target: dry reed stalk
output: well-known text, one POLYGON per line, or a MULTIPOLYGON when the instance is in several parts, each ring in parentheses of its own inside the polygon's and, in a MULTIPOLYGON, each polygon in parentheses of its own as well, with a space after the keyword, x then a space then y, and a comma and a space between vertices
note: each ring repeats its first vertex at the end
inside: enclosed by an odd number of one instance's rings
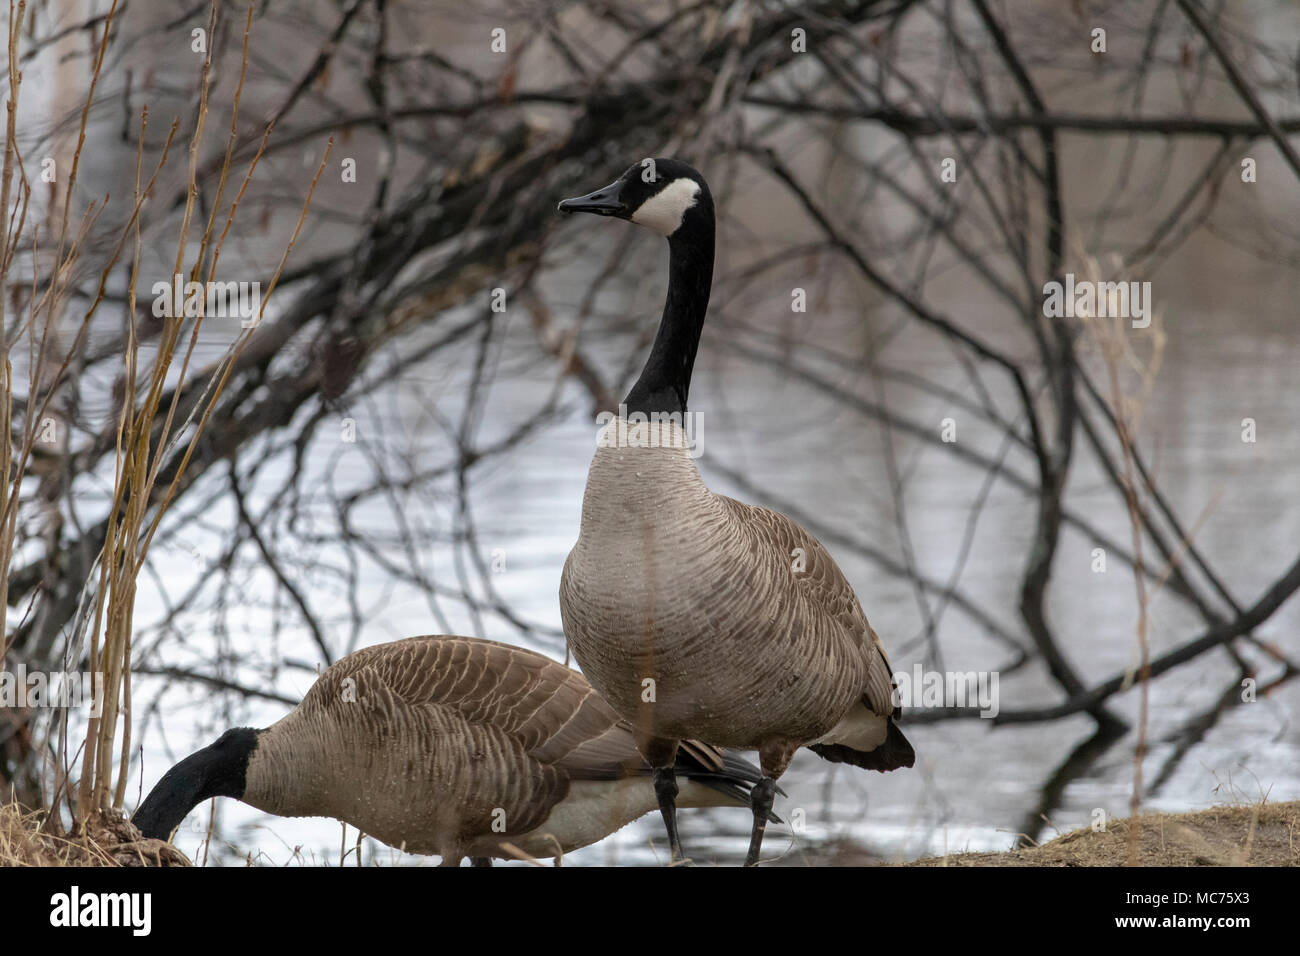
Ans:
MULTIPOLYGON (((1134 760, 1134 782, 1129 805, 1128 864, 1137 865, 1139 859, 1141 794, 1143 783, 1143 763, 1146 755, 1149 712, 1150 653, 1149 636, 1149 602, 1143 548, 1143 512, 1135 466, 1135 436, 1140 425, 1141 411, 1152 389, 1160 364, 1164 342, 1161 326, 1154 315, 1144 337, 1149 341, 1150 354, 1141 357, 1125 324, 1129 318, 1107 311, 1107 316, 1081 314, 1080 318, 1098 346, 1106 370, 1110 403, 1121 454, 1121 479, 1132 544, 1134 582, 1138 614, 1135 628, 1139 655, 1136 677, 1140 684, 1138 735, 1134 760), (1131 393, 1125 389, 1122 375, 1125 369, 1137 376, 1138 388, 1131 393)), ((1100 282, 1101 268, 1096 260, 1084 254, 1082 258, 1087 281, 1100 282)))
MULTIPOLYGON (((304 200, 300 216, 254 319, 210 368, 199 372, 191 366, 204 316, 165 315, 152 357, 143 368, 135 317, 142 242, 140 213, 170 155, 179 120, 173 122, 154 172, 144 181, 144 147, 149 111, 143 108, 131 213, 102 264, 97 293, 85 310, 72 339, 51 375, 40 378, 54 364, 55 328, 76 265, 104 205, 91 202, 69 241, 72 195, 89 117, 117 6, 116 0, 101 24, 102 34, 80 119, 77 145, 65 188, 59 237, 47 286, 38 298, 34 282, 26 316, 5 334, 0 421, 8 428, 13 420, 12 347, 25 336, 31 361, 23 431, 16 458, 11 440, 0 451, 0 585, 7 589, 17 530, 19 491, 44 412, 65 383, 127 242, 132 244, 121 406, 116 423, 114 483, 105 539, 97 560, 93 598, 69 641, 78 658, 86 630, 94 709, 88 721, 75 796, 66 781, 58 782, 44 829, 58 825, 57 801, 65 797, 83 836, 92 817, 115 820, 124 802, 131 749, 131 642, 136 584, 151 544, 242 350, 256 331, 304 223, 333 144, 331 137, 304 200), (165 487, 158 482, 164 461, 177 461, 165 487), (186 348, 179 348, 186 318, 194 319, 186 348), (183 415, 182 396, 198 395, 183 415), (114 748, 120 722, 122 746, 114 748), (163 409, 169 382, 174 391, 163 409)), ((264 153, 272 128, 268 125, 228 211, 220 235, 214 240, 238 138, 239 106, 247 70, 253 11, 250 6, 245 24, 242 64, 232 106, 232 120, 216 194, 191 266, 186 269, 186 252, 198 189, 198 161, 207 111, 212 62, 211 46, 202 65, 199 114, 189 142, 188 188, 177 239, 173 273, 198 282, 207 262, 206 281, 214 281, 217 264, 240 202, 264 153)), ((31 191, 17 146, 18 35, 26 0, 11 0, 8 37, 10 94, 3 181, 0 185, 0 328, 5 327, 6 284, 31 191), (11 187, 15 169, 20 177, 19 229, 10 229, 11 187)), ((0 601, 0 633, 6 634, 0 653, 0 666, 7 651, 6 604, 0 601)), ((220 6, 213 0, 208 20, 208 36, 214 36, 220 6)), ((37 237, 31 236, 34 261, 37 237)))

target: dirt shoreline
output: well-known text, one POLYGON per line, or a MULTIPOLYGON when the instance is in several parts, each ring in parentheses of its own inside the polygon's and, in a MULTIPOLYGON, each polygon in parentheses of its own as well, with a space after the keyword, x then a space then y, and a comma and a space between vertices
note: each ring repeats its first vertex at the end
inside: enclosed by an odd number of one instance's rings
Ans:
MULTIPOLYGON (((1300 806, 1300 802, 1242 806, 1223 806, 1182 814, 1149 813, 1139 816, 1138 865, 1151 866, 1193 867, 1208 866, 1300 866, 1300 806)), ((187 865, 189 861, 169 843, 143 839, 131 825, 116 815, 95 822, 86 836, 51 836, 40 831, 38 817, 11 806, 0 806, 0 865, 37 866, 47 865, 134 866, 187 865)), ((860 846, 845 843, 794 855, 779 862, 784 865, 842 866, 961 867, 996 866, 1021 867, 1122 866, 1129 862, 1130 818, 1110 820, 1104 832, 1082 827, 1042 845, 1001 852, 957 853, 905 862, 892 862, 873 857, 860 846)))
MULTIPOLYGON (((1300 801, 1285 803, 1242 806, 1223 806, 1182 814, 1148 813, 1138 816, 1138 865, 1147 866, 1193 867, 1210 866, 1300 866, 1300 801)), ((958 853, 891 865, 926 867, 943 866, 1055 867, 1076 866, 1123 866, 1129 862, 1131 818, 1111 819, 1104 832, 1082 827, 1043 844, 1001 852, 958 853)))

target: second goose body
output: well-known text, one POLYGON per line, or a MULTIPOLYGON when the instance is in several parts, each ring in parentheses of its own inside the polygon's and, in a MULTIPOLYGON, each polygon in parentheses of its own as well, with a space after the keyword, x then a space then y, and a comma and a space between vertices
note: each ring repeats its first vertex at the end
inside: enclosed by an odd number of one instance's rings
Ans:
POLYGON ((641 752, 655 769, 655 784, 674 856, 681 855, 675 821, 675 761, 680 741, 693 737, 721 746, 759 750, 764 778, 751 793, 754 822, 747 864, 756 864, 776 787, 798 747, 807 746, 826 759, 882 771, 913 765, 913 749, 896 725, 892 673, 886 654, 843 573, 818 540, 785 515, 710 492, 701 478, 682 431, 691 374, 709 298, 714 254, 714 210, 707 184, 696 170, 676 160, 658 159, 635 165, 608 188, 560 204, 560 209, 616 216, 645 226, 669 238, 669 288, 660 327, 642 374, 599 439, 584 495, 580 536, 565 565, 559 594, 566 636, 584 674, 634 729, 641 752))
MULTIPOLYGON (((372 646, 345 657, 324 672, 293 711, 267 729, 236 728, 168 770, 131 818, 145 836, 166 839, 195 805, 214 796, 228 796, 279 816, 333 816, 392 846, 412 852, 441 855, 443 865, 456 865, 466 855, 480 862, 521 853, 545 858, 595 842, 657 807, 657 799, 648 779, 651 770, 638 754, 632 731, 577 672, 530 651, 476 638, 432 635, 372 646)), ((760 773, 737 755, 692 742, 687 756, 688 806, 742 805, 760 773)))

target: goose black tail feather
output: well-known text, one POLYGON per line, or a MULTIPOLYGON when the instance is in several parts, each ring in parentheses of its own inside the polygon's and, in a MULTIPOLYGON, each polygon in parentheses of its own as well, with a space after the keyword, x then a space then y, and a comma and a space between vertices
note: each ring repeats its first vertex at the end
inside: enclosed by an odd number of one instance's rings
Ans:
POLYGON ((888 725, 887 737, 882 744, 870 751, 857 750, 841 744, 812 745, 808 748, 824 759, 837 763, 845 763, 864 769, 886 772, 901 768, 908 768, 914 766, 915 754, 912 746, 892 719, 888 725))
MULTIPOLYGON (((757 766, 733 750, 719 750, 714 752, 722 759, 720 767, 716 762, 703 760, 689 748, 683 746, 679 751, 675 769, 682 776, 700 783, 745 805, 750 803, 750 791, 762 778, 762 773, 757 766)), ((773 812, 769 818, 771 822, 782 823, 782 819, 773 812)), ((778 787, 776 792, 785 797, 785 792, 778 787)))

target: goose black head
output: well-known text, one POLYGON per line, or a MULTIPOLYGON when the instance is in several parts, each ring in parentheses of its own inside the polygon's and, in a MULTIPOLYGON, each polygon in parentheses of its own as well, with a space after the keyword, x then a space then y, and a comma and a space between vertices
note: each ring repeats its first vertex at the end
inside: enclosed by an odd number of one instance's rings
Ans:
POLYGON ((666 158, 648 158, 633 165, 611 184, 586 195, 564 200, 558 206, 560 213, 585 212, 624 219, 646 227, 669 238, 683 229, 706 220, 711 226, 713 217, 713 205, 707 184, 699 172, 684 162, 666 158))
POLYGON ((204 800, 219 796, 242 799, 245 794, 249 761, 257 747, 260 730, 245 727, 227 730, 216 742, 192 754, 170 769, 160 780, 132 816, 132 821, 145 837, 167 840, 188 813, 204 800))

